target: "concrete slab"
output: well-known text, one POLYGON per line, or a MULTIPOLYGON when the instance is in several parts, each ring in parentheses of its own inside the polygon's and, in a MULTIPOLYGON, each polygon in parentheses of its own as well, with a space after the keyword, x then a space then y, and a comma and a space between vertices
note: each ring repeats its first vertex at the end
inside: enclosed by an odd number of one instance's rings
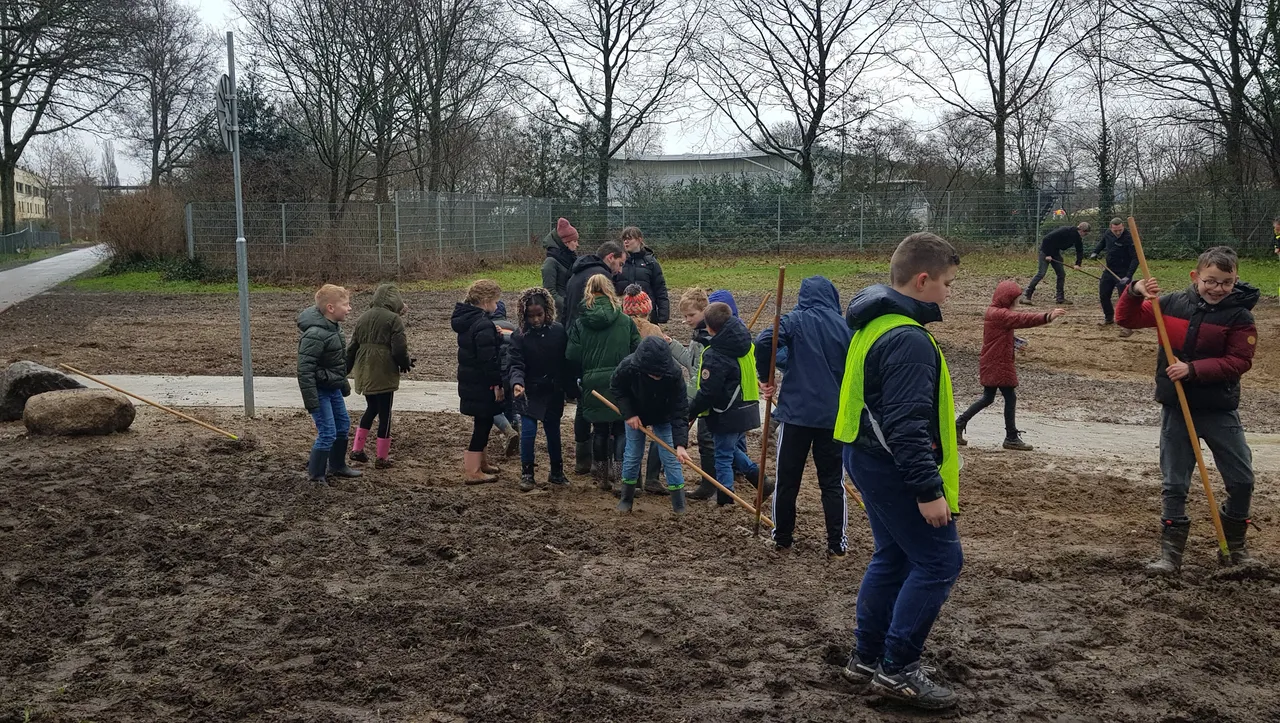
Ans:
POLYGON ((107 258, 106 246, 101 245, 71 252, 8 270, 0 273, 0 312, 48 290, 93 268, 107 258))

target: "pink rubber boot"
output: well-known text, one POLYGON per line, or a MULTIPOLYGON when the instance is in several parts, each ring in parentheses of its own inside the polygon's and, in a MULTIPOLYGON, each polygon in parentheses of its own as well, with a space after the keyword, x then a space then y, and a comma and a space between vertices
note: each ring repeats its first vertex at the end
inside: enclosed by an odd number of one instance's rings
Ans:
POLYGON ((384 469, 392 466, 392 462, 389 457, 391 442, 390 438, 380 438, 376 438, 376 452, 377 458, 374 466, 379 469, 384 469))
POLYGON ((363 428, 358 427, 354 436, 353 447, 350 459, 357 462, 366 463, 369 461, 367 455, 364 450, 367 442, 369 431, 363 428))

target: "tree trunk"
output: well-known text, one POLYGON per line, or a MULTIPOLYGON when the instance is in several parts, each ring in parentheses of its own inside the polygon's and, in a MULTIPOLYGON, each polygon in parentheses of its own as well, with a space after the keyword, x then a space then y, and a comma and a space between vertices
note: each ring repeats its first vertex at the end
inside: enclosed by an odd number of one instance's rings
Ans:
POLYGON ((1002 111, 997 111, 993 128, 995 139, 995 172, 997 187, 1001 190, 1006 190, 1006 127, 1007 123, 1005 115, 1002 111))
POLYGON ((0 224, 0 234, 10 234, 16 231, 15 183, 16 169, 16 157, 8 157, 0 161, 0 210, 2 210, 2 224, 0 224))
POLYGON ((804 195, 811 196, 815 187, 815 170, 812 155, 812 148, 802 149, 801 156, 800 178, 801 186, 800 192, 804 195))
POLYGON ((1100 81, 1097 86, 1099 103, 1101 129, 1100 133, 1097 159, 1099 168, 1099 197, 1098 201, 1100 218, 1105 218, 1111 216, 1115 201, 1114 187, 1115 179, 1115 174, 1111 166, 1111 136, 1109 129, 1106 112, 1105 94, 1103 85, 1100 81))

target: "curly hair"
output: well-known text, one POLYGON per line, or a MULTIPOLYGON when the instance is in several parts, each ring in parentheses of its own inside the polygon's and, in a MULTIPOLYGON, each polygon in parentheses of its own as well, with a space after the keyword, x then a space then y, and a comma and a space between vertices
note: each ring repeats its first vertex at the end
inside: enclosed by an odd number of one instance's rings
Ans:
POLYGON ((527 310, 532 306, 542 307, 545 311, 545 324, 549 326, 556 314, 556 307, 552 294, 543 287, 531 287, 521 292, 517 300, 517 323, 522 328, 529 328, 526 317, 527 310))
POLYGON ((475 281, 468 287, 466 292, 465 303, 477 306, 489 301, 495 301, 501 298, 501 291, 500 287, 496 281, 489 279, 480 279, 475 281))
POLYGON ((693 287, 685 291, 682 295, 679 302, 679 308, 682 313, 704 311, 710 303, 708 296, 708 292, 704 289, 693 287))

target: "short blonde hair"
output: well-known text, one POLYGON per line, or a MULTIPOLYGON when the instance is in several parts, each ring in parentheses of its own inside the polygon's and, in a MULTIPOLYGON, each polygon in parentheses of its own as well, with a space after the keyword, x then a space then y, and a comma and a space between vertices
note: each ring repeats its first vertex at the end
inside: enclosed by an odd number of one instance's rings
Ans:
POLYGON ((620 301, 616 293, 613 282, 610 278, 602 274, 597 274, 589 277, 584 290, 584 297, 587 308, 593 307, 597 299, 606 298, 617 309, 620 305, 620 301))
POLYGON ((350 293, 343 287, 331 284, 323 284, 317 291, 314 298, 316 307, 322 309, 331 304, 336 304, 342 301, 350 298, 350 293))
POLYGON ((500 287, 496 281, 489 279, 480 279, 475 281, 467 288, 465 302, 466 303, 477 306, 490 301, 497 301, 501 296, 501 291, 500 287))
POLYGON ((679 302, 679 308, 682 313, 686 313, 704 311, 710 303, 707 291, 696 287, 686 290, 682 295, 679 302))

